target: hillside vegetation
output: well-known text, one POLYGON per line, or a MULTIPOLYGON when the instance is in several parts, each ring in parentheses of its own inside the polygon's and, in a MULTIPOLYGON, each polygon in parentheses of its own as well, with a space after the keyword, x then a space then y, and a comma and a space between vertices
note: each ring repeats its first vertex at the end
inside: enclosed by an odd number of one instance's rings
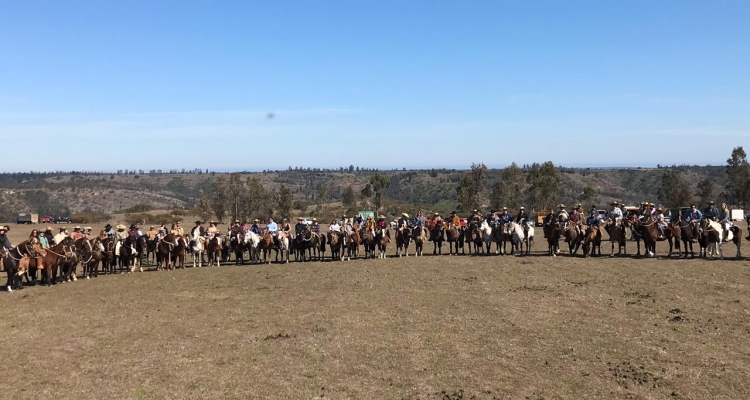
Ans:
MULTIPOLYGON (((87 213, 109 214, 119 212, 140 212, 154 209, 195 208, 203 192, 205 198, 212 199, 215 178, 229 174, 196 170, 191 172, 139 173, 132 171, 120 171, 116 174, 69 172, 11 174, 0 174, 0 218, 5 221, 12 220, 17 213, 32 212, 51 216, 87 213)), ((390 179, 390 185, 382 191, 384 212, 394 214, 400 210, 411 211, 418 208, 428 211, 448 212, 459 207, 456 191, 466 170, 447 169, 374 171, 352 167, 335 170, 305 169, 297 167, 282 171, 247 172, 240 173, 241 179, 256 178, 270 194, 277 196, 282 186, 289 189, 293 200, 295 213, 316 216, 324 216, 342 211, 347 189, 351 186, 356 196, 356 208, 372 207, 372 203, 360 193, 376 172, 390 179)), ((548 200, 550 205, 560 202, 571 204, 582 201, 585 188, 594 189, 586 199, 599 207, 612 200, 633 204, 643 201, 656 202, 666 167, 651 169, 589 169, 557 167, 561 181, 562 190, 558 198, 548 200)), ((714 185, 714 192, 717 198, 727 182, 725 166, 673 166, 668 168, 681 176, 690 186, 691 193, 697 193, 697 184, 707 177, 714 185)), ((490 208, 491 186, 500 179, 502 169, 488 169, 479 196, 482 208, 490 208)), ((528 174, 529 165, 519 167, 524 174, 528 174)))

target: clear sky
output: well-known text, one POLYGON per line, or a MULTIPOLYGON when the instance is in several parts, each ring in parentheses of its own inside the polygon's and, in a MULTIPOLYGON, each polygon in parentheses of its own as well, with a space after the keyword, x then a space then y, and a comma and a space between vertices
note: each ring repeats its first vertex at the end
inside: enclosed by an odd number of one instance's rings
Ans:
POLYGON ((0 0, 0 145, 3 157, 0 170, 90 170, 195 168, 256 170, 294 166, 331 167, 354 165, 372 167, 468 167, 474 161, 493 166, 549 160, 567 166, 651 166, 659 164, 724 164, 734 146, 750 146, 750 1, 490 1, 460 2, 436 1, 33 1, 0 0))

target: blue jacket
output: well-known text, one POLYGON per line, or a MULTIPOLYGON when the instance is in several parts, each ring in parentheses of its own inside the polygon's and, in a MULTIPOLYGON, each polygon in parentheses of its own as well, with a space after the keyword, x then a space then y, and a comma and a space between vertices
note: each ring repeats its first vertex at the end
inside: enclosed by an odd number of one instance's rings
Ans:
POLYGON ((718 218, 719 214, 719 210, 715 207, 707 207, 704 211, 703 215, 704 217, 712 220, 716 220, 718 218))
POLYGON ((251 226, 250 231, 258 235, 260 235, 261 232, 259 226, 254 224, 254 225, 251 226))
POLYGON ((692 221, 699 222, 703 219, 703 215, 700 211, 696 209, 695 212, 689 211, 688 211, 683 215, 683 219, 689 220, 692 221))
POLYGON ((506 213, 508 214, 501 214, 499 218, 500 218, 501 223, 506 224, 504 223, 509 223, 513 221, 513 218, 511 213, 506 213))
POLYGON ((587 219, 587 225, 592 226, 598 226, 601 220, 600 216, 598 215, 594 216, 589 216, 587 219))

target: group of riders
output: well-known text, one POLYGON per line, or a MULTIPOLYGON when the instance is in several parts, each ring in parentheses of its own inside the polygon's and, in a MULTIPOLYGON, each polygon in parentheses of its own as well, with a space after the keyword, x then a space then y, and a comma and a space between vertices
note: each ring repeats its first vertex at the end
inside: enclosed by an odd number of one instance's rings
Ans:
MULTIPOLYGON (((566 229, 571 226, 582 236, 589 229, 598 228, 605 224, 625 228, 625 219, 631 214, 642 220, 650 217, 657 223, 660 238, 664 238, 664 231, 667 223, 663 208, 644 201, 637 210, 614 201, 604 215, 593 205, 587 214, 581 204, 577 204, 572 212, 568 212, 564 204, 560 204, 557 211, 550 209, 543 222, 544 226, 559 225, 566 229)), ((492 210, 483 216, 476 208, 468 218, 460 218, 455 210, 444 220, 438 212, 426 217, 421 210, 413 217, 404 212, 396 222, 394 228, 400 231, 406 228, 427 228, 431 233, 437 227, 465 229, 469 226, 478 226, 484 221, 493 228, 513 222, 520 224, 531 223, 524 207, 520 207, 515 218, 506 207, 499 211, 492 210)), ((260 219, 253 219, 251 226, 236 219, 228 232, 231 240, 237 240, 240 234, 251 232, 257 235, 271 234, 277 247, 280 235, 298 240, 305 234, 321 234, 321 229, 316 217, 309 224, 301 217, 293 228, 285 217, 279 225, 270 217, 261 229, 260 219)), ((182 238, 186 233, 178 220, 168 228, 165 222, 158 226, 152 225, 144 234, 136 223, 128 228, 120 223, 113 228, 109 223, 99 235, 114 240, 116 256, 125 241, 130 237, 137 239, 145 235, 149 243, 163 240, 169 235, 182 238)), ((386 222, 386 216, 380 215, 375 219, 371 214, 366 218, 359 214, 355 217, 344 216, 332 220, 327 231, 338 233, 369 232, 375 237, 383 237, 391 225, 386 222)), ((703 212, 694 204, 680 216, 684 223, 699 224, 704 218, 720 223, 726 233, 733 226, 729 209, 724 202, 718 209, 713 201, 709 201, 703 212)), ((95 239, 91 227, 75 226, 70 234, 65 227, 61 227, 56 235, 49 225, 44 231, 32 230, 29 238, 32 243, 37 242, 44 248, 49 248, 69 237, 74 241, 80 238, 95 239)), ((209 240, 215 237, 221 238, 222 234, 216 221, 209 221, 209 228, 204 228, 201 221, 195 221, 195 225, 190 231, 190 238, 202 237, 209 240)), ((0 226, 0 247, 10 250, 13 246, 7 236, 9 226, 0 226)), ((444 229, 440 229, 440 235, 444 235, 444 229)))
MULTIPOLYGON (((560 204, 557 211, 550 209, 542 224, 546 226, 561 224, 565 230, 572 223, 579 235, 585 233, 584 224, 590 229, 601 227, 605 223, 611 226, 619 226, 625 229, 625 218, 630 214, 642 220, 652 218, 658 225, 659 239, 664 239, 664 230, 668 224, 662 207, 657 207, 654 203, 642 202, 639 209, 630 209, 624 204, 620 205, 617 201, 610 202, 610 209, 604 214, 599 213, 596 206, 592 206, 587 216, 581 203, 577 204, 572 213, 567 212, 565 204, 560 204)), ((714 201, 709 201, 706 208, 701 212, 694 203, 680 217, 684 223, 699 225, 704 218, 720 223, 724 230, 724 238, 733 225, 729 209, 726 203, 722 203, 720 208, 716 208, 714 201)))

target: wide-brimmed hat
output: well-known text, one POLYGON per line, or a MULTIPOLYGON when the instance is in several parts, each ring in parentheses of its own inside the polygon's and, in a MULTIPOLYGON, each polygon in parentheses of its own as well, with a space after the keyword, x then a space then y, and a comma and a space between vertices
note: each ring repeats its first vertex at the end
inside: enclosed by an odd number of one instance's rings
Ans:
POLYGON ((709 201, 708 204, 715 204, 714 201, 709 201))
POLYGON ((110 229, 112 226, 110 224, 106 224, 105 227, 105 229, 110 229))
MULTIPOLYGON (((116 229, 121 230, 123 230, 127 228, 124 225, 120 224, 119 223, 116 227, 116 229)), ((62 229, 64 229, 63 227, 62 229)))
POLYGON ((258 218, 254 219, 253 218, 253 222, 257 222, 255 223, 260 222, 260 219, 256 219, 258 218))
POLYGON ((75 225, 74 230, 79 230, 82 228, 80 226, 76 226, 75 225))
POLYGON ((3 231, 7 231, 6 227, 5 226, 1 226, 0 224, 0 230, 3 231))
MULTIPOLYGON (((313 217, 312 220, 312 222, 317 222, 317 218, 313 217)), ((372 218, 372 216, 368 216, 368 218, 372 218)))
POLYGON ((503 211, 507 211, 507 207, 503 207, 502 209, 503 211))
POLYGON ((649 203, 648 205, 651 207, 655 207, 654 203, 649 203))
POLYGON ((434 216, 439 216, 440 214, 436 212, 435 214, 434 212, 434 216))
POLYGON ((236 219, 235 221, 234 219, 234 223, 240 223, 240 220, 236 219))
POLYGON ((409 218, 410 217, 408 213, 402 213, 402 216, 407 217, 405 218, 409 218))
POLYGON ((155 229, 155 227, 156 226, 152 225, 148 228, 151 229, 155 229))
POLYGON ((45 231, 52 231, 52 227, 48 226, 45 228, 45 231))
POLYGON ((662 207, 657 207, 657 209, 655 210, 659 211, 663 211, 662 207))
POLYGON ((386 217, 382 215, 380 215, 379 214, 378 219, 385 219, 386 217))
POLYGON ((477 213, 478 211, 479 210, 476 209, 472 210, 472 212, 477 213))
POLYGON ((212 220, 208 223, 211 224, 215 224, 218 223, 214 220, 212 220))
POLYGON ((561 204, 557 207, 560 208, 565 208, 567 207, 563 204, 561 204))
POLYGON ((298 217, 297 221, 298 219, 298 221, 302 221, 305 219, 302 217, 298 217))
POLYGON ((609 204, 615 206, 618 205, 618 202, 616 201, 613 201, 613 202, 609 204))
POLYGON ((518 209, 521 210, 525 210, 525 207, 522 206, 518 209))
POLYGON ((582 206, 581 202, 580 204, 579 202, 577 205, 576 203, 576 208, 581 208, 582 206))
POLYGON ((197 225, 201 225, 201 221, 200 220, 196 220, 198 221, 195 221, 196 226, 197 225))
POLYGON ((131 224, 130 227, 130 229, 136 229, 139 227, 135 224, 131 224))

